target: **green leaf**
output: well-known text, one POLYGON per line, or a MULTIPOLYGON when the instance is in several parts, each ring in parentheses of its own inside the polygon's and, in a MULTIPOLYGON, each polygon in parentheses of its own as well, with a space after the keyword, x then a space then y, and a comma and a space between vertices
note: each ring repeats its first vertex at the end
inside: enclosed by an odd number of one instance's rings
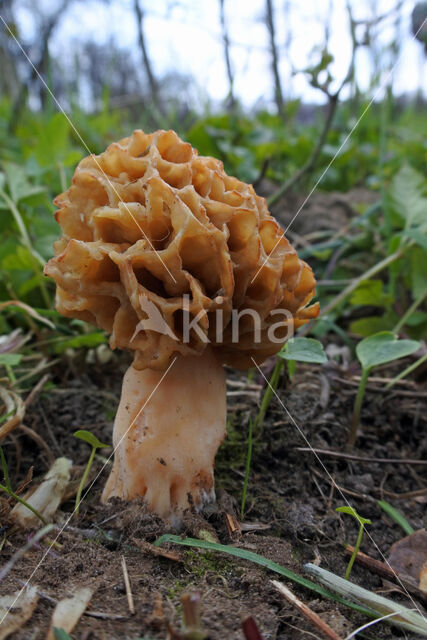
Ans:
POLYGON ((427 285, 426 283, 427 265, 427 251, 418 246, 411 248, 410 258, 411 272, 411 285, 412 293, 415 299, 420 297, 426 289, 427 285))
POLYGON ((93 348, 99 345, 107 342, 107 336, 102 332, 94 332, 86 334, 73 337, 73 338, 63 340, 55 346, 55 352, 61 353, 69 348, 93 348))
POLYGON ((8 162, 4 162, 3 165, 5 172, 10 195, 13 201, 17 203, 21 200, 42 192, 45 192, 45 187, 31 184, 28 179, 26 170, 22 166, 8 162))
POLYGON ((19 364, 22 358, 22 354, 10 353, 3 353, 5 354, 0 354, 0 365, 14 366, 19 364))
POLYGON ((35 156, 39 164, 44 167, 52 166, 62 162, 69 152, 68 142, 69 130, 70 125, 65 115, 61 113, 55 113, 51 118, 43 123, 38 132, 37 141, 34 151, 35 156))
POLYGON ((180 536, 171 534, 164 534, 154 542, 154 546, 159 546, 165 543, 172 543, 180 545, 222 552, 244 560, 247 560, 272 571, 322 596, 339 602, 366 615, 371 615, 370 611, 351 602, 341 599, 322 587, 271 560, 253 552, 242 548, 204 541, 192 538, 181 538, 180 536))
POLYGON ((354 517, 361 525, 370 524, 371 524, 371 520, 364 518, 358 514, 356 510, 353 508, 349 506, 342 506, 335 509, 338 512, 345 513, 350 515, 354 517))
POLYGON ((376 333, 386 330, 392 330, 399 318, 394 312, 390 313, 387 313, 381 316, 369 316, 364 318, 360 318, 350 323, 349 328, 352 333, 365 337, 371 336, 376 333))
POLYGON ((354 291, 350 298, 350 303, 353 305, 365 305, 382 307, 386 306, 392 302, 391 296, 384 293, 383 288, 383 282, 380 280, 363 280, 354 291))
POLYGON ((99 439, 95 435, 90 432, 86 430, 77 430, 73 435, 77 438, 82 440, 86 442, 96 449, 99 448, 109 448, 110 445, 102 444, 99 439))
POLYGON ((320 341, 314 339, 301 337, 302 338, 293 338, 288 341, 284 347, 277 355, 283 359, 303 362, 316 363, 321 364, 327 362, 327 357, 320 341))
POLYGON ((412 527, 404 517, 391 505, 387 502, 382 500, 378 500, 377 503, 384 511, 390 517, 402 528, 407 535, 411 535, 415 531, 412 527))
POLYGON ((427 250, 427 235, 426 230, 422 227, 415 229, 410 229, 402 233, 403 236, 409 238, 413 240, 422 247, 427 250))
POLYGON ((1 262, 4 269, 11 271, 34 271, 35 265, 35 260, 30 251, 25 247, 18 245, 14 253, 10 253, 4 257, 1 262))
POLYGON ((421 347, 420 342, 412 340, 398 340, 392 332, 383 331, 364 339, 357 345, 356 350, 357 356, 364 370, 393 361, 411 354, 421 347))
POLYGON ((426 185, 424 177, 414 169, 408 165, 404 165, 395 176, 391 184, 390 191, 391 201, 395 214, 401 221, 405 229, 424 223, 427 209, 427 200, 424 196, 426 185))
POLYGON ((73 640, 63 628, 59 628, 55 627, 53 628, 55 640, 73 640))

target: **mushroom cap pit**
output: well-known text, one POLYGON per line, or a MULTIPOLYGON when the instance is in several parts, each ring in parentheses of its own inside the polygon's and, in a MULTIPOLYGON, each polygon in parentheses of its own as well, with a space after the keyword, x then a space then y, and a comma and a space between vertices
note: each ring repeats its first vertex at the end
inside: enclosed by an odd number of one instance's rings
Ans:
POLYGON ((55 245, 55 255, 44 269, 57 283, 56 306, 61 315, 82 319, 109 332, 111 347, 135 351, 134 367, 139 368, 165 369, 174 355, 198 355, 211 343, 220 362, 241 368, 252 367, 252 357, 258 364, 278 351, 289 335, 289 322, 284 321, 271 338, 270 326, 278 324, 278 312, 287 311, 292 317, 295 330, 319 313, 318 303, 307 306, 314 295, 315 280, 311 268, 299 258, 268 209, 265 199, 257 196, 252 186, 226 174, 222 162, 211 157, 201 157, 191 145, 182 141, 174 131, 158 131, 149 135, 137 129, 131 136, 111 145, 98 156, 91 155, 83 159, 76 169, 71 187, 55 199, 57 220, 64 234, 55 245), (185 313, 188 319, 198 319, 198 330, 191 329, 187 340, 182 339, 185 313), (240 314, 237 341, 232 326, 232 312, 240 314), (257 335, 251 311, 259 315, 260 331, 257 335), (152 323, 161 317, 161 327, 152 323))

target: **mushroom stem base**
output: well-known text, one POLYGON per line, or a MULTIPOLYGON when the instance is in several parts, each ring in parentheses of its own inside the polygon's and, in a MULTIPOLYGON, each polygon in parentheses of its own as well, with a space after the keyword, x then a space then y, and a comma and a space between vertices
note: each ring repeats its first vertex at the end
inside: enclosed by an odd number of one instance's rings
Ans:
POLYGON ((215 498, 213 469, 216 452, 225 435, 226 417, 226 394, 224 369, 217 361, 211 349, 207 347, 201 356, 178 356, 162 380, 164 373, 150 369, 138 370, 131 366, 125 374, 120 402, 114 425, 113 438, 115 452, 114 465, 102 495, 102 503, 114 496, 127 500, 143 497, 149 509, 164 518, 178 519, 184 510, 189 507, 200 508, 207 502, 215 498))

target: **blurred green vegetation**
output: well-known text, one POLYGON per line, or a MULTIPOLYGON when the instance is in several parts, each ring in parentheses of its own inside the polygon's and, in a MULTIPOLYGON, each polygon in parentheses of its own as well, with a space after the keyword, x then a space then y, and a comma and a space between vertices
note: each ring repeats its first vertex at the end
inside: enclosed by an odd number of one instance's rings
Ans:
MULTIPOLYGON (((357 122, 352 104, 340 104, 314 170, 298 183, 298 193, 307 194, 334 159, 316 190, 346 192, 357 187, 368 189, 374 193, 374 205, 355 203, 357 214, 340 234, 324 231, 316 242, 307 242, 299 254, 311 263, 320 282, 318 294, 322 307, 328 311, 313 325, 312 334, 319 338, 332 331, 353 347, 350 335, 367 336, 379 330, 393 329, 408 309, 401 331, 413 338, 421 338, 427 330, 427 313, 424 308, 427 265, 427 181, 422 174, 426 161, 427 120, 415 104, 401 108, 389 98, 367 109, 347 141, 347 136, 357 122), (341 300, 339 296, 346 284, 357 281, 357 286, 341 300)), ((42 275, 43 264, 53 253, 52 245, 61 233, 54 217, 53 197, 69 186, 76 165, 88 152, 100 153, 110 143, 128 134, 135 128, 152 129, 149 118, 142 114, 138 122, 125 111, 111 110, 106 92, 101 112, 89 114, 75 107, 67 117, 56 111, 52 101, 40 112, 24 111, 13 133, 9 132, 12 104, 5 99, 0 104, 0 301, 20 300, 54 322, 55 331, 44 329, 38 337, 49 352, 60 355, 66 348, 95 347, 107 341, 103 334, 79 321, 63 319, 54 310, 54 285, 42 275)), ((308 160, 319 137, 324 117, 321 108, 312 124, 303 124, 296 119, 300 106, 296 100, 287 104, 285 119, 264 111, 251 115, 233 112, 201 116, 188 115, 182 123, 177 113, 170 113, 164 125, 175 129, 204 155, 213 155, 223 160, 226 171, 246 181, 259 183, 262 194, 269 196, 308 160)), ((0 315, 0 334, 7 334, 17 327, 35 329, 34 321, 20 309, 10 307, 0 315)), ((279 218, 282 204, 280 200, 272 210, 279 218)), ((367 105, 361 104, 357 112, 362 113, 367 105)))

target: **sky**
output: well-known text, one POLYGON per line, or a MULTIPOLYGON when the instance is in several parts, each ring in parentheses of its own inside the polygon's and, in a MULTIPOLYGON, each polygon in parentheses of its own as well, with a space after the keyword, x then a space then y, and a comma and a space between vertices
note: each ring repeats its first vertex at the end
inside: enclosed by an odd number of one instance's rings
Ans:
MULTIPOLYGON (((223 100, 228 92, 219 18, 219 0, 140 0, 146 11, 145 30, 148 48, 154 69, 159 77, 171 70, 175 70, 192 75, 200 88, 200 93, 215 103, 223 100)), ((281 54, 280 71, 285 99, 299 97, 308 102, 324 102, 324 94, 310 86, 304 73, 292 74, 292 70, 301 70, 319 59, 319 54, 312 51, 323 42, 325 24, 330 17, 330 50, 334 57, 332 72, 337 84, 346 75, 351 53, 346 0, 273 0, 277 29, 276 40, 281 54), (288 57, 285 45, 288 38, 290 42, 288 57)), ((260 102, 272 101, 273 93, 269 61, 267 32, 263 20, 265 0, 225 0, 226 17, 231 43, 231 56, 235 79, 235 93, 246 107, 250 108, 260 102)), ((61 22, 52 41, 51 52, 54 56, 64 56, 64 43, 88 37, 100 43, 106 43, 112 38, 122 47, 130 47, 133 51, 134 59, 138 60, 139 53, 132 0, 110 0, 109 4, 95 0, 79 0, 72 5, 61 22)), ((415 91, 426 82, 426 68, 422 45, 413 39, 410 30, 410 19, 414 1, 403 0, 403 16, 399 28, 402 39, 402 47, 398 63, 392 75, 395 94, 415 91)), ((355 18, 364 19, 386 13, 396 4, 396 0, 350 0, 355 18)), ((381 32, 374 44, 385 63, 389 59, 387 46, 394 33, 394 19, 390 18, 383 23, 381 32)), ((358 52, 357 65, 358 81, 361 89, 368 89, 372 59, 364 49, 358 52)), ((35 27, 30 12, 21 7, 17 17, 23 33, 33 35, 35 27)), ((38 0, 39 6, 49 12, 55 4, 55 0, 38 0)), ((382 86, 391 79, 383 73, 382 86)))

